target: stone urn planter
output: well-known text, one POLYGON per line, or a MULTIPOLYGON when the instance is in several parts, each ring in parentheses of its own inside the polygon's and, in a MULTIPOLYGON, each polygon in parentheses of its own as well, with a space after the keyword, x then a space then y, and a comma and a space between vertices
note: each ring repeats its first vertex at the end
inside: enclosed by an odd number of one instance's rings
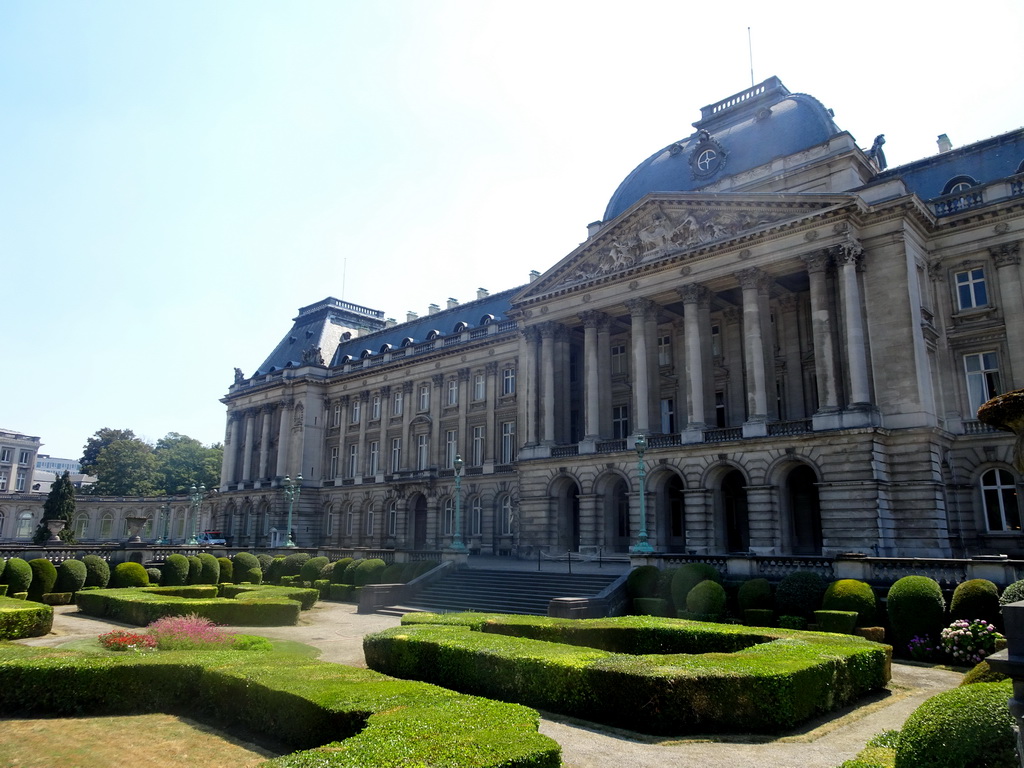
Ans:
POLYGON ((45 545, 63 544, 64 542, 60 539, 59 534, 66 526, 66 523, 63 519, 55 518, 44 520, 44 522, 50 533, 50 537, 45 543, 45 545))
POLYGON ((125 519, 127 524, 129 537, 127 541, 128 544, 138 544, 142 543, 140 533, 145 524, 149 519, 149 517, 143 516, 127 516, 125 519))
POLYGON ((1024 388, 999 395, 989 400, 980 407, 977 414, 979 421, 1002 430, 1012 432, 1016 435, 1013 458, 1013 465, 1018 472, 1024 473, 1024 388))

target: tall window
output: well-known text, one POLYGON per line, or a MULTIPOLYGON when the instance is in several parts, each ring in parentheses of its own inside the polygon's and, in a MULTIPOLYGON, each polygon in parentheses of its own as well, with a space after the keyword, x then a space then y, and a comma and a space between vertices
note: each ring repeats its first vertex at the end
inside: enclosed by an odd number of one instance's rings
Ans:
POLYGON ((387 535, 392 537, 397 536, 398 526, 398 505, 396 501, 391 501, 388 506, 387 521, 387 535))
POLYGON ((628 437, 629 433, 629 412, 628 405, 618 405, 613 407, 612 421, 613 431, 613 437, 616 439, 624 439, 628 437))
POLYGON ((446 430, 445 437, 445 462, 444 467, 449 468, 453 467, 455 458, 458 452, 457 437, 457 430, 446 430))
POLYGON ((515 424, 514 420, 501 423, 501 464, 509 464, 515 461, 516 457, 516 447, 515 424))
MULTIPOLYGON (((100 522, 99 535, 99 539, 108 539, 112 537, 113 531, 113 515, 108 512, 103 515, 100 522)), ((178 537, 181 538, 183 527, 179 525, 179 530, 178 537)), ((183 516, 181 519, 183 522, 183 516)))
POLYGON ((360 421, 361 411, 361 401, 358 399, 354 399, 351 404, 350 422, 357 425, 360 421))
POLYGON ((345 535, 350 537, 354 534, 355 528, 355 516, 354 512, 350 510, 346 516, 346 528, 345 535))
POLYGON ((326 535, 331 537, 334 533, 336 525, 336 519, 337 515, 333 510, 328 513, 327 517, 326 526, 326 535))
POLYGON ((430 406, 430 386, 426 384, 419 385, 418 394, 418 410, 422 412, 424 411, 428 411, 430 406))
POLYGON ((674 399, 670 398, 660 400, 661 431, 666 434, 670 434, 676 432, 675 422, 674 403, 674 399))
POLYGON ((983 352, 964 356, 970 412, 972 417, 976 414, 981 405, 999 393, 999 381, 997 357, 995 352, 983 352))
POLYGON ((359 448, 358 444, 349 445, 347 477, 353 478, 357 476, 358 472, 358 458, 359 448))
POLYGON ((31 452, 26 450, 21 450, 19 457, 19 464, 23 465, 27 465, 30 460, 31 452))
POLYGON ((401 467, 402 438, 393 438, 391 444, 391 472, 396 473, 400 471, 401 467))
POLYGON ((720 324, 711 324, 711 343, 712 355, 715 357, 719 357, 722 353, 720 324))
POLYGON ((980 267, 955 273, 955 280, 959 309, 964 310, 987 306, 988 302, 984 269, 980 267))
MULTIPOLYGON (((73 526, 74 533, 77 539, 80 541, 86 538, 88 533, 89 516, 85 513, 80 513, 75 518, 73 526)), ((0 522, 2 522, 2 518, 0 518, 0 522)))
POLYGON ((498 530, 500 535, 511 535, 513 532, 513 513, 512 500, 510 495, 507 494, 502 496, 499 502, 498 517, 498 530))
POLYGON ((983 474, 981 480, 982 499, 989 531, 1021 531, 1021 518, 1016 486, 1010 472, 1000 469, 992 469, 983 474))
POLYGON ((477 373, 474 375, 473 390, 473 399, 476 401, 481 401, 485 399, 486 387, 486 379, 484 373, 477 373))
POLYGON ((659 335, 657 344, 658 346, 658 362, 659 366, 670 366, 672 363, 672 339, 671 335, 659 335))
POLYGON ((16 477, 15 491, 20 492, 25 490, 26 480, 26 472, 23 470, 18 470, 16 477))
POLYGON ((9 477, 6 471, 0 471, 0 491, 6 491, 8 486, 9 477))
POLYGON ((454 520, 454 500, 450 497, 444 500, 442 519, 442 530, 444 535, 448 536, 453 535, 455 529, 454 520))
POLYGON ((470 501, 469 512, 469 535, 474 536, 479 536, 482 532, 482 514, 483 504, 480 496, 476 496, 470 501))
POLYGON ((381 395, 373 395, 371 402, 371 420, 377 421, 381 418, 381 395))
POLYGON ((447 383, 447 400, 446 398, 447 405, 452 406, 458 403, 458 379, 450 379, 447 383))
POLYGON ((335 446, 331 448, 330 461, 330 478, 335 478, 338 476, 339 462, 339 448, 335 446))
POLYGON ((417 470, 424 470, 428 468, 429 462, 429 436, 425 434, 417 435, 417 470))
POLYGON ((722 428, 726 427, 727 415, 725 396, 725 392, 720 390, 715 392, 715 403, 716 425, 717 427, 722 428))
POLYGON ((611 347, 611 372, 614 374, 624 374, 627 372, 626 351, 626 345, 618 344, 611 347))
POLYGON ((32 512, 24 511, 18 515, 17 521, 16 536, 17 539, 27 539, 31 538, 34 529, 32 517, 32 512))
POLYGON ((340 403, 334 406, 332 426, 336 427, 340 426, 341 418, 341 407, 340 403))
POLYGON ((392 415, 399 416, 403 414, 404 406, 404 395, 403 391, 399 390, 393 393, 392 402, 392 415))
POLYGON ((480 425, 473 427, 472 436, 472 449, 471 464, 474 466, 479 466, 483 464, 484 459, 485 437, 485 426, 480 425))
POLYGON ((369 443, 368 468, 368 474, 372 476, 377 475, 379 471, 379 463, 380 445, 379 441, 373 441, 369 443))
POLYGON ((502 373, 502 395, 510 395, 515 393, 516 389, 516 369, 513 367, 506 367, 502 373))
POLYGON ((367 509, 365 523, 364 535, 371 538, 374 534, 374 512, 372 508, 367 509))
POLYGON ((12 455, 12 448, 0 448, 0 462, 5 463, 10 463, 12 455))

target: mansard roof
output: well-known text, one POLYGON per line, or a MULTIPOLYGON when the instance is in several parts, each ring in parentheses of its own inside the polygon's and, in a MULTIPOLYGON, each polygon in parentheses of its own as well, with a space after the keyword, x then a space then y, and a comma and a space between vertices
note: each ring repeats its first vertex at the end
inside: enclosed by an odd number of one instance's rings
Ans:
POLYGON ((702 109, 702 118, 692 125, 699 130, 689 136, 662 149, 649 157, 627 176, 611 197, 603 217, 604 222, 610 222, 648 194, 662 192, 693 192, 726 178, 766 164, 776 158, 793 154, 823 143, 841 132, 832 119, 832 112, 810 95, 790 93, 776 76, 760 84, 702 109))

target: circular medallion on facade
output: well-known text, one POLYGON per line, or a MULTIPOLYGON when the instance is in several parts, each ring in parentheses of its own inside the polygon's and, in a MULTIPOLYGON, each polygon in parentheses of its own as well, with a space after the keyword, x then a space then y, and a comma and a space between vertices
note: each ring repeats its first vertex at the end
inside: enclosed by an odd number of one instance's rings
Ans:
POLYGON ((726 154, 723 148, 717 141, 713 139, 707 131, 702 130, 698 134, 698 142, 696 147, 690 155, 689 162, 693 175, 697 178, 708 178, 718 173, 725 166, 726 154))

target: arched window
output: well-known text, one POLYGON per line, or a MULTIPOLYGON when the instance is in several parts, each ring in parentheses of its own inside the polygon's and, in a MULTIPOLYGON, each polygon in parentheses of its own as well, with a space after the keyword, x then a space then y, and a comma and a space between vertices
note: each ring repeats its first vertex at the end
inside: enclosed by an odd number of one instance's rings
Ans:
POLYGON ((380 347, 379 352, 381 354, 389 353, 392 349, 392 344, 386 343, 380 347))
POLYGON ((964 192, 979 183, 972 177, 965 175, 958 175, 949 180, 944 187, 943 192, 944 195, 964 192))
POLYGON ((1011 472, 1001 469, 990 469, 981 476, 982 501, 989 531, 1021 531, 1021 518, 1016 485, 1011 472))
POLYGON ((429 331, 426 336, 426 340, 431 341, 437 339, 441 334, 439 330, 435 329, 429 331))
POLYGON ((412 337, 406 337, 402 340, 401 345, 403 347, 408 347, 412 346, 415 342, 412 337))
POLYGON ((387 511, 387 535, 392 537, 397 536, 398 522, 398 505, 397 501, 391 501, 388 506, 387 511))
POLYGON ((469 516, 469 535, 474 536, 479 536, 482 532, 482 501, 481 497, 477 496, 470 501, 469 516))
POLYGON ((326 525, 326 534, 328 537, 333 535, 335 530, 336 520, 336 514, 333 509, 328 512, 327 516, 326 525))
MULTIPOLYGON (((180 540, 184 539, 184 532, 186 513, 184 509, 179 509, 177 513, 174 517, 172 537, 175 539, 180 540)), ((104 537, 101 532, 101 538, 105 538, 104 537)), ((101 524, 101 531, 102 529, 102 522, 101 524)))
POLYGON ((17 539, 28 539, 32 537, 34 528, 32 518, 32 513, 28 511, 24 511, 18 514, 17 523, 17 527, 15 535, 17 539))
POLYGON ((480 318, 479 325, 484 326, 491 324, 495 319, 493 314, 485 314, 480 318))
POLYGON ((103 540, 107 540, 112 538, 114 521, 113 514, 109 512, 103 514, 100 523, 99 538, 103 540))
POLYGON ((513 508, 511 496, 505 493, 499 501, 498 510, 498 530, 500 535, 511 535, 513 532, 513 508))
POLYGON ((442 520, 442 530, 444 535, 448 536, 453 535, 455 529, 454 520, 454 500, 450 497, 444 500, 442 520))
POLYGON ((366 510, 365 528, 364 533, 366 537, 372 537, 374 534, 374 511, 372 507, 366 510))
POLYGON ((5 525, 6 517, 4 511, 0 510, 0 538, 2 538, 5 532, 5 525))
POLYGON ((76 515, 73 522, 72 528, 75 538, 80 541, 84 539, 88 536, 89 520, 89 515, 83 512, 76 515))
POLYGON ((350 537, 354 535, 355 521, 355 516, 354 512, 350 510, 347 514, 346 521, 346 526, 345 535, 350 537))
POLYGON ((454 326, 453 333, 458 334, 463 332, 469 328, 468 323, 464 321, 460 321, 454 326))

